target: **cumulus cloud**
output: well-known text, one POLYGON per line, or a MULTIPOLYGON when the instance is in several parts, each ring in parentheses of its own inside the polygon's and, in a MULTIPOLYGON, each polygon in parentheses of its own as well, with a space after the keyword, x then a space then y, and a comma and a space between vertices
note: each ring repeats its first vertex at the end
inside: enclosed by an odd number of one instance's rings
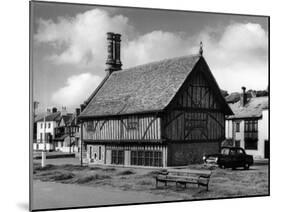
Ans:
POLYGON ((38 21, 38 29, 35 35, 35 41, 38 43, 46 43, 54 46, 56 51, 48 58, 57 64, 72 64, 81 66, 90 65, 95 65, 103 64, 106 57, 106 33, 110 31, 127 35, 132 31, 131 27, 128 23, 128 18, 121 15, 110 16, 108 12, 100 9, 94 9, 83 13, 79 14, 74 17, 59 17, 56 21, 40 19, 38 21))
POLYGON ((123 60, 125 66, 132 66, 141 64, 162 59, 171 57, 175 57, 185 55, 190 51, 190 44, 191 44, 190 40, 183 37, 180 33, 176 33, 160 31, 153 31, 138 37, 137 38, 126 43, 123 49, 123 60))
POLYGON ((68 78, 65 86, 61 88, 52 95, 52 100, 55 104, 70 107, 77 106, 85 100, 86 100, 99 84, 101 82, 102 78, 98 76, 90 74, 91 73, 82 73, 84 74, 74 75, 68 78))
POLYGON ((264 89, 267 87, 268 79, 268 37, 267 33, 259 24, 251 23, 234 23, 225 28, 221 36, 217 39, 215 39, 209 35, 204 34, 205 56, 214 74, 222 88, 228 89, 231 91, 235 91, 240 90, 241 86, 246 86, 252 89, 264 89))
MULTIPOLYGON (((94 9, 83 13, 79 14, 74 17, 61 17, 56 20, 46 20, 40 19, 38 22, 38 29, 35 35, 35 41, 40 44, 48 44, 53 46, 53 54, 49 55, 49 59, 54 63, 59 65, 66 64, 76 65, 78 71, 82 71, 85 65, 90 67, 94 72, 97 70, 103 70, 107 54, 106 37, 106 32, 111 31, 122 34, 121 57, 124 68, 162 59, 185 55, 192 53, 198 53, 200 41, 203 41, 204 51, 204 55, 221 88, 231 91, 239 91, 241 86, 245 86, 252 89, 263 89, 267 87, 268 77, 268 35, 267 31, 258 24, 254 23, 232 23, 227 26, 221 26, 217 29, 211 28, 202 28, 201 32, 192 36, 188 36, 183 32, 154 31, 144 34, 140 34, 129 21, 128 18, 122 15, 112 15, 107 11, 98 9, 94 9)), ((53 96, 54 102, 64 102, 64 104, 72 104, 84 100, 97 84, 100 79, 96 76, 89 74, 83 75, 76 75, 67 79, 66 86, 58 90, 53 96), (80 83, 84 80, 85 83, 80 83)))

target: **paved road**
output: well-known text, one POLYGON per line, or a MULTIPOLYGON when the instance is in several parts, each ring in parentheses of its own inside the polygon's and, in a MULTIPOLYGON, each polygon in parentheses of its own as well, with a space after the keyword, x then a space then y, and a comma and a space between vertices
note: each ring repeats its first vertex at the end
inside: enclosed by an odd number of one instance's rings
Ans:
POLYGON ((172 200, 176 200, 171 197, 165 197, 161 195, 157 195, 149 193, 141 192, 128 191, 124 191, 113 188, 96 187, 84 186, 69 184, 65 184, 49 182, 43 182, 35 180, 33 186, 33 192, 34 200, 33 209, 45 209, 70 207, 89 206, 109 205, 118 204, 142 203, 147 202, 167 201, 172 200))

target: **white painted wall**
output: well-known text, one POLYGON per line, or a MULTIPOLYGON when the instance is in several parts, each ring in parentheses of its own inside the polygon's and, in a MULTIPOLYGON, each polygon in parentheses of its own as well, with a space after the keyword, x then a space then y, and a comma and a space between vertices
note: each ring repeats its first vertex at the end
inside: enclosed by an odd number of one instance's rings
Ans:
MULTIPOLYGON (((50 133, 53 137, 54 135, 54 128, 57 127, 57 123, 54 121, 46 121, 46 133, 50 133), (50 128, 49 126, 50 123, 50 128)), ((44 123, 43 121, 41 122, 37 122, 37 142, 40 142, 40 133, 42 133, 43 134, 43 138, 44 138, 44 123)))
POLYGON ((103 145, 87 145, 87 157, 90 164, 105 164, 105 146, 103 145), (101 149, 101 157, 99 160, 99 146, 101 149), (92 156, 90 159, 90 149, 92 146, 92 156))
MULTIPOLYGON (((268 110, 264 110, 262 113, 262 118, 258 120, 258 149, 256 150, 245 150, 247 154, 253 155, 254 159, 263 159, 264 157, 265 140, 268 140, 268 110)), ((231 120, 226 120, 225 125, 225 134, 226 138, 230 139, 231 138, 235 140, 240 140, 240 147, 245 148, 244 135, 244 124, 245 124, 244 120, 241 120, 240 125, 240 132, 236 132, 235 125, 233 121, 231 120)))
MULTIPOLYGON (((36 143, 34 143, 33 148, 35 150, 44 150, 43 140, 44 138, 44 122, 42 121, 38 122, 37 123, 37 128, 36 143), (40 139, 40 133, 42 133, 42 142, 40 139)), ((46 134, 49 133, 53 136, 54 136, 54 129, 57 125, 58 124, 54 121, 46 121, 46 131, 45 129, 46 134)), ((50 144, 46 142, 46 149, 47 151, 51 150, 55 149, 54 148, 53 144, 50 144)))

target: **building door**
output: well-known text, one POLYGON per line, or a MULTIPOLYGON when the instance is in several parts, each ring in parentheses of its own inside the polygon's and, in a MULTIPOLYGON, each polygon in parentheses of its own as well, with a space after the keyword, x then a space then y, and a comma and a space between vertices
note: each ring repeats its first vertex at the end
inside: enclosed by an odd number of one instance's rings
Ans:
POLYGON ((264 154, 264 158, 269 158, 269 141, 267 140, 263 141, 265 142, 264 154))

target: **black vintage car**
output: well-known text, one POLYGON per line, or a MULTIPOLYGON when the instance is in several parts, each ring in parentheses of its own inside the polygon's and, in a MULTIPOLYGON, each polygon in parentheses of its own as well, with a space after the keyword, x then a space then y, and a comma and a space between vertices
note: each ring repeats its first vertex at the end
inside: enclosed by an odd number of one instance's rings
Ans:
POLYGON ((253 156, 251 155, 247 155, 243 149, 239 147, 222 147, 221 149, 221 153, 214 154, 203 156, 203 161, 206 163, 212 163, 216 164, 221 168, 232 168, 234 169, 238 167, 243 167, 248 170, 250 166, 253 165, 253 156))

